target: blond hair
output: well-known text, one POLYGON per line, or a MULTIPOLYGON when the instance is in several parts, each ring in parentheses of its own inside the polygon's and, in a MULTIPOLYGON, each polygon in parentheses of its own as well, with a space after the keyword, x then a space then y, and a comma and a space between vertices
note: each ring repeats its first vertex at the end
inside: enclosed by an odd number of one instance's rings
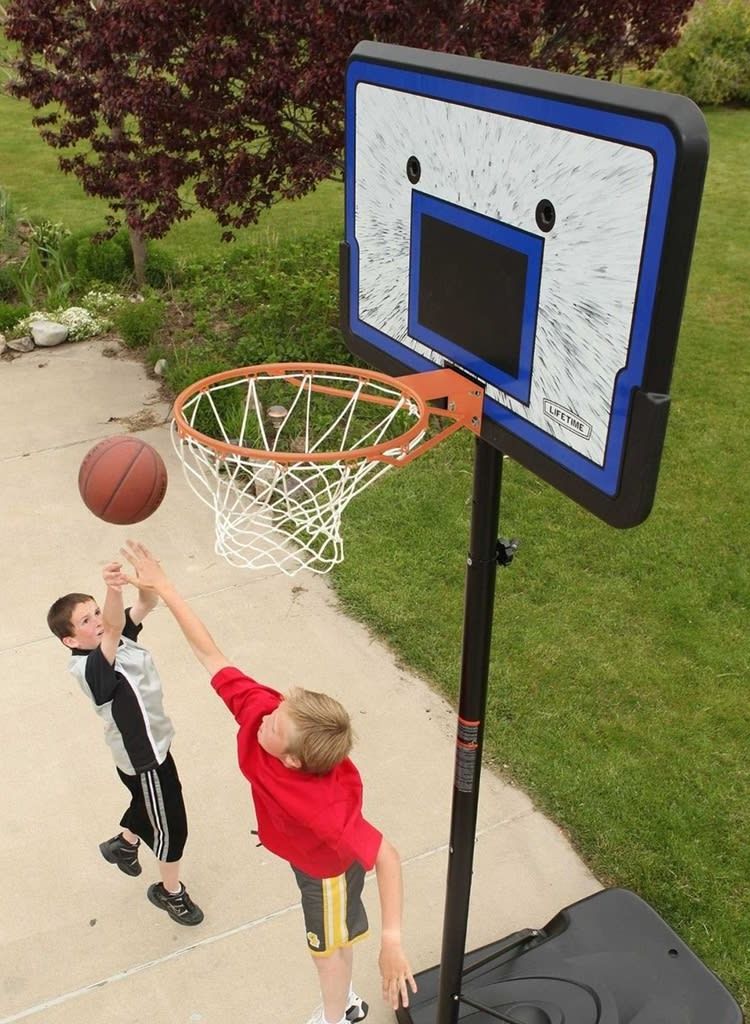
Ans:
POLYGON ((348 756, 354 743, 350 718, 342 705, 329 695, 296 687, 286 695, 285 707, 292 726, 287 753, 299 759, 303 770, 315 774, 325 774, 348 756))

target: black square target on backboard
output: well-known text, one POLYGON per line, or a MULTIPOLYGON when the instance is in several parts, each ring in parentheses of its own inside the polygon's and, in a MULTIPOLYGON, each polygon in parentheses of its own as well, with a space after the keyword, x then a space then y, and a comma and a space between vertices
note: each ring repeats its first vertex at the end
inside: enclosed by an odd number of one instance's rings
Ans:
POLYGON ((379 369, 397 375, 450 366, 484 385, 483 438, 614 526, 631 526, 644 520, 652 506, 669 406, 669 388, 708 154, 706 123, 695 104, 683 97, 467 58, 375 43, 360 43, 351 54, 346 75, 345 237, 341 260, 342 326, 351 350, 379 369))

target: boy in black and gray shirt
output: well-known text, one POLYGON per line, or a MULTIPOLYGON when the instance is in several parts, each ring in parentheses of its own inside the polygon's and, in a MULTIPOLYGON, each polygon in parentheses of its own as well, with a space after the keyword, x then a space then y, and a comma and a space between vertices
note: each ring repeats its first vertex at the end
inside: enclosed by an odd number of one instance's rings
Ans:
POLYGON ((71 592, 53 603, 46 619, 51 630, 72 653, 69 669, 104 722, 106 739, 116 763, 118 774, 130 793, 131 802, 120 822, 123 832, 99 845, 103 857, 129 876, 141 874, 138 852, 141 839, 152 849, 159 862, 161 882, 152 884, 147 891, 148 899, 178 923, 195 926, 203 920, 203 911, 192 901, 180 879, 180 863, 187 836, 187 820, 179 776, 169 748, 175 730, 163 707, 161 682, 150 653, 136 642, 144 619, 159 600, 154 593, 139 589, 135 604, 125 611, 121 588, 127 583, 119 563, 111 562, 104 567, 103 576, 107 589, 102 610, 90 595, 71 592))

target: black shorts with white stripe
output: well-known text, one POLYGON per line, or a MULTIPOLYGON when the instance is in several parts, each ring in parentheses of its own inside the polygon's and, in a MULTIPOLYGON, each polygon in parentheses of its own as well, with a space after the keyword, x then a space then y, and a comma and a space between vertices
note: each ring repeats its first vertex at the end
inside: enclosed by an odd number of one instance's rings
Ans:
POLYGON ((172 756, 169 752, 163 763, 156 768, 136 775, 129 775, 118 769, 118 774, 131 795, 131 802, 119 824, 136 834, 149 846, 160 861, 173 862, 180 860, 187 838, 187 820, 180 779, 172 756))

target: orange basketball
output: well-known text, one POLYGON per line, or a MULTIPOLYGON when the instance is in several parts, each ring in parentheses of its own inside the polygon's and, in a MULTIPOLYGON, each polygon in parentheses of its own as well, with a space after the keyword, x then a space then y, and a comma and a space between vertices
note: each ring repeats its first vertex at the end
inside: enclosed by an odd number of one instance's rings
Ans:
POLYGON ((167 472, 161 455, 151 446, 134 435, 111 437, 100 441, 87 453, 80 466, 78 484, 81 496, 88 509, 99 518, 109 523, 123 525, 138 523, 153 514, 162 502, 167 488, 167 472))

